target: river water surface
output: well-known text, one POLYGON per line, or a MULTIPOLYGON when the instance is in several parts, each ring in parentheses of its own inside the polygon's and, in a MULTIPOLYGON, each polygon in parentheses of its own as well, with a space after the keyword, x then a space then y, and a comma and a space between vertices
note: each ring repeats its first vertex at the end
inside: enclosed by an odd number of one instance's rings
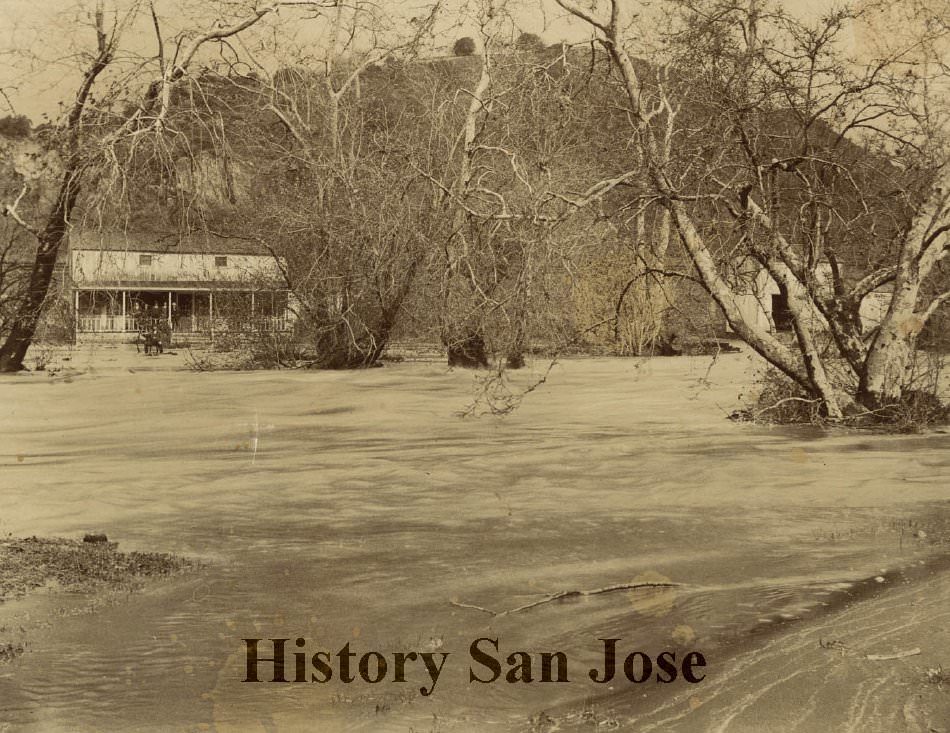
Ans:
POLYGON ((198 574, 149 589, 93 613, 66 614, 37 634, 27 655, 0 670, 0 730, 67 731, 231 730, 405 731, 532 730, 542 713, 624 695, 649 708, 665 694, 665 685, 595 684, 586 676, 606 638, 619 638, 622 652, 701 651, 713 676, 718 662, 771 629, 830 609, 857 589, 890 583, 898 571, 934 562, 947 535, 948 436, 884 436, 756 427, 729 422, 751 370, 746 355, 718 359, 572 360, 555 367, 548 381, 508 417, 459 418, 473 394, 472 375, 431 364, 402 364, 365 372, 188 373, 184 372, 87 373, 68 381, 35 376, 9 377, 0 382, 0 532, 23 536, 105 531, 124 550, 176 551, 208 563, 198 574), (306 638, 305 652, 372 651, 449 653, 432 695, 419 694, 430 678, 419 662, 407 665, 406 682, 340 684, 245 683, 244 638, 306 638), (478 637, 498 638, 502 657, 514 651, 563 651, 568 659, 569 683, 471 684, 469 646, 478 637), (554 602, 498 617, 466 605, 504 612, 564 590, 589 590, 642 581, 676 583, 677 587, 618 591, 554 602))

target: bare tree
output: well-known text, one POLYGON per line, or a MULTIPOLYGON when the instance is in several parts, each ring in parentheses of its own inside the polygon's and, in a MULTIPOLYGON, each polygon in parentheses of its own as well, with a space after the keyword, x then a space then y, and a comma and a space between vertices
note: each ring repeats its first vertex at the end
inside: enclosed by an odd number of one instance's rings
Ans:
POLYGON ((570 187, 575 176, 577 138, 584 136, 581 128, 564 124, 557 112, 563 107, 565 58, 559 50, 534 49, 524 53, 513 50, 502 40, 511 36, 513 25, 503 0, 483 0, 474 4, 471 20, 478 28, 480 54, 448 62, 450 83, 419 90, 419 98, 432 98, 431 115, 442 143, 438 156, 409 164, 432 183, 431 206, 450 223, 441 245, 440 332, 452 365, 485 366, 496 353, 511 366, 520 366, 534 336, 551 341, 558 326, 551 314, 563 311, 571 296, 565 285, 571 271, 571 251, 584 233, 572 226, 571 217, 580 209, 558 198, 552 191, 570 187))
POLYGON ((229 79, 256 109, 223 136, 257 141, 237 155, 259 172, 246 204, 231 221, 231 228, 255 237, 278 258, 298 311, 298 335, 306 344, 314 365, 335 368, 374 366, 395 331, 404 308, 430 256, 432 229, 439 226, 422 204, 429 184, 403 164, 404 156, 428 149, 430 133, 423 109, 405 91, 420 48, 428 43, 441 3, 433 2, 400 29, 378 17, 356 5, 328 18, 323 55, 269 72, 262 65, 254 78, 229 79))
POLYGON ((580 4, 571 0, 558 0, 559 6, 592 29, 622 84, 625 110, 639 159, 637 174, 648 192, 666 209, 697 280, 713 298, 736 333, 771 364, 823 404, 830 418, 896 403, 911 385, 910 369, 919 330, 950 295, 924 287, 946 253, 950 211, 950 169, 911 170, 903 165, 895 146, 927 145, 926 132, 906 115, 909 100, 920 102, 921 85, 907 82, 908 49, 859 63, 841 54, 842 35, 855 15, 841 9, 809 23, 756 0, 745 3, 689 2, 668 5, 674 18, 667 49, 681 43, 688 52, 674 57, 675 84, 646 84, 644 66, 633 53, 640 24, 632 23, 621 0, 580 4), (790 346, 740 307, 744 286, 735 272, 743 262, 752 262, 774 280, 786 297, 795 340, 790 346), (869 337, 861 331, 860 302, 870 293, 888 282, 893 286, 879 327, 869 337), (671 150, 663 133, 673 120, 676 124, 671 150), (859 269, 861 252, 874 260, 859 269), (887 191, 887 183, 902 182, 897 191, 887 191))

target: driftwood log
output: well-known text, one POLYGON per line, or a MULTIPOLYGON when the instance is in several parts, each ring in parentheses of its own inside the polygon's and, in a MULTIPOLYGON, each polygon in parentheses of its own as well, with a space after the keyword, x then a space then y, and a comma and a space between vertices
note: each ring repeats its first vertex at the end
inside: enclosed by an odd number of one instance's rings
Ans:
POLYGON ((635 590, 645 588, 665 588, 680 587, 681 584, 669 582, 638 582, 613 585, 590 590, 566 590, 554 592, 534 601, 516 608, 503 611, 495 611, 473 604, 451 601, 451 605, 460 608, 465 608, 479 611, 495 617, 501 617, 532 609, 545 604, 560 601, 568 598, 587 597, 625 590, 635 590))

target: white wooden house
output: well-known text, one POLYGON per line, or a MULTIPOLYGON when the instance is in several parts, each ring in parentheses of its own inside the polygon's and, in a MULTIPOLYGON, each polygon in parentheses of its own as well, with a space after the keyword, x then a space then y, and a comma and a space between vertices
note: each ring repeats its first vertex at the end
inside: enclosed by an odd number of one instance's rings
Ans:
MULTIPOLYGON (((741 291, 737 304, 746 321, 774 333, 792 330, 792 321, 788 306, 787 295, 765 269, 748 259, 738 265, 731 279, 738 284, 741 291)), ((891 293, 883 289, 869 294, 861 301, 859 313, 863 331, 867 333, 879 325, 890 301, 891 293)), ((826 263, 818 267, 818 276, 831 279, 831 267, 826 263)), ((826 324, 823 318, 816 310, 813 315, 815 323, 826 324)))
POLYGON ((280 262, 265 248, 253 241, 200 234, 169 236, 100 232, 86 232, 70 237, 69 278, 75 316, 75 331, 78 342, 94 334, 98 337, 122 339, 145 328, 146 314, 166 318, 174 334, 204 334, 212 336, 223 331, 250 330, 284 331, 293 328, 293 310, 280 262))

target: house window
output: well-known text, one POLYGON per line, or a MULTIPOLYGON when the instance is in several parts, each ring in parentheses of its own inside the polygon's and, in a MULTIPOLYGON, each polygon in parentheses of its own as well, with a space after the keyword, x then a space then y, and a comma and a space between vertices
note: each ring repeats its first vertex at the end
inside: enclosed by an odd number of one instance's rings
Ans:
POLYGON ((140 254, 139 257, 139 266, 150 266, 152 263, 152 255, 140 254))
POLYGON ((793 327, 793 321, 789 306, 787 293, 783 291, 772 295, 772 318, 776 332, 784 332, 791 331, 793 327))
POLYGON ((226 267, 228 264, 228 260, 227 256, 215 256, 215 267, 226 267))

